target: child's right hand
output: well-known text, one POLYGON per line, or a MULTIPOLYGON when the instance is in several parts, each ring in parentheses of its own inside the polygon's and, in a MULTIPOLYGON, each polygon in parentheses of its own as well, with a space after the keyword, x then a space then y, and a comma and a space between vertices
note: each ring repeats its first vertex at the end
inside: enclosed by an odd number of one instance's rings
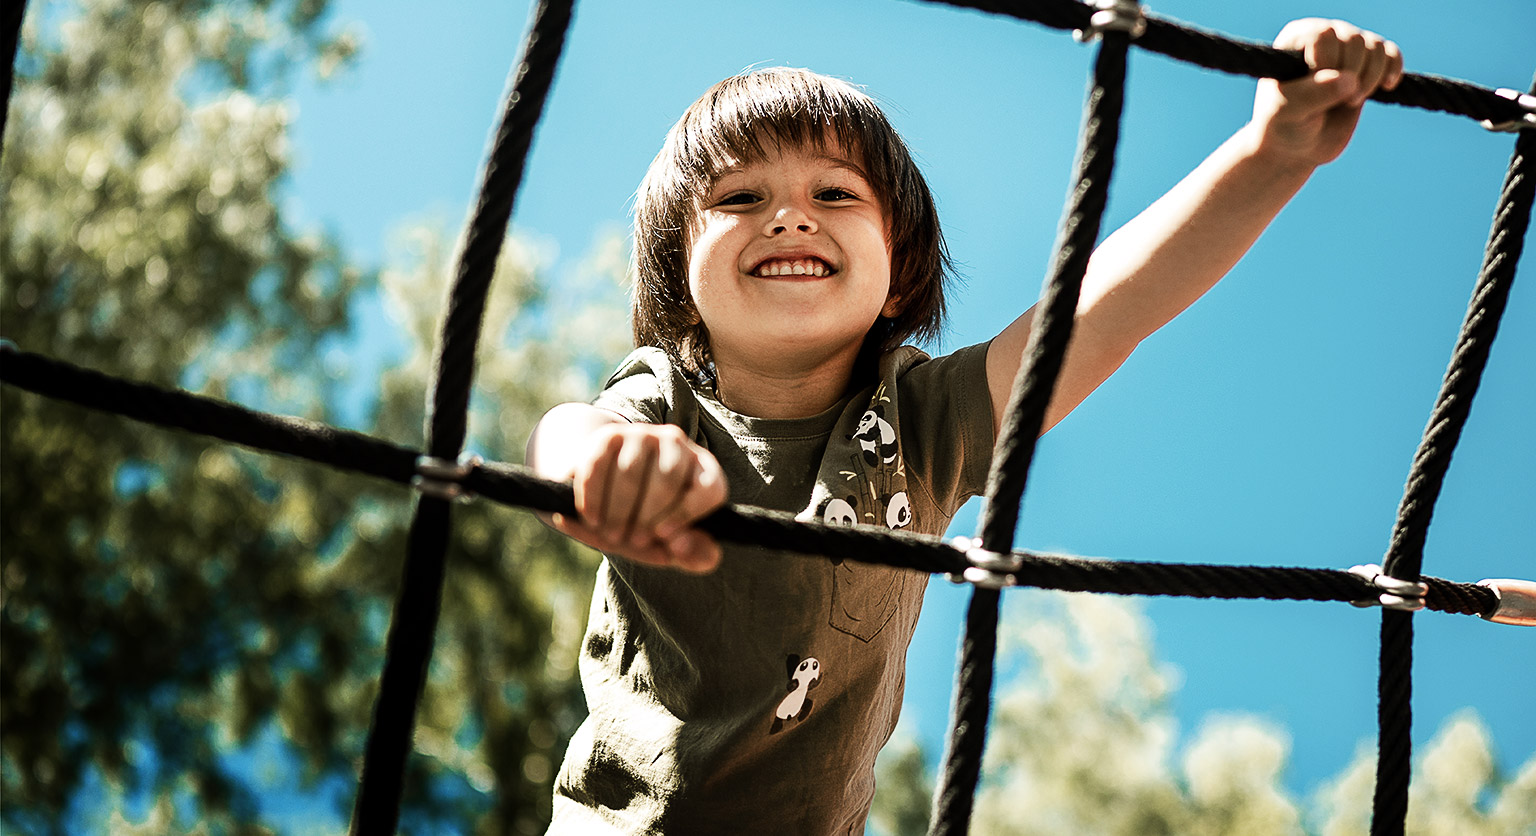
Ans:
POLYGON ((613 416, 572 435, 560 431, 561 416, 546 417, 530 444, 530 452, 537 452, 536 469, 548 476, 568 475, 574 487, 577 515, 554 514, 550 521, 557 530, 605 552, 642 563, 699 572, 714 570, 720 561, 720 547, 714 539, 691 525, 723 505, 727 496, 726 480, 717 459, 674 426, 627 423, 613 416), (560 455, 550 455, 549 436, 564 436, 560 455), (549 473, 552 458, 565 459, 555 467, 565 474, 549 473))

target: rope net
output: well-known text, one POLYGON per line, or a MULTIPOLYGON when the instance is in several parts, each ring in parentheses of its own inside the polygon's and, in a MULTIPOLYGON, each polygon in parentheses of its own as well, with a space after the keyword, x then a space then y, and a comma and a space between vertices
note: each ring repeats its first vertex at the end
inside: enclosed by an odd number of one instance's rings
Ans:
MULTIPOLYGON (((986 740, 1002 585, 1141 595, 1376 603, 1385 581, 1425 585, 1410 596, 1432 610, 1491 618, 1501 605, 1493 588, 1421 575, 1422 552, 1433 508, 1479 383, 1514 277, 1536 189, 1531 170, 1536 146, 1536 115, 1514 96, 1452 79, 1407 73, 1395 90, 1374 93, 1374 100, 1464 116, 1517 135, 1478 280, 1434 409, 1414 458, 1382 569, 1376 571, 1099 560, 1015 550, 1012 545, 1036 441, 1067 346, 1087 262, 1098 237, 1113 169, 1131 45, 1222 72, 1285 80, 1305 74, 1305 63, 1295 54, 1198 30, 1129 6, 1145 29, 1100 32, 1073 180, 1034 327, 997 440, 974 547, 881 528, 836 526, 746 506, 726 506, 698 524, 724 542, 749 543, 807 556, 830 555, 956 577, 975 571, 977 553, 991 558, 969 605, 956 680, 950 729, 930 825, 931 835, 967 832, 986 740)), ((437 623, 453 501, 476 498, 541 512, 575 512, 571 486, 541 479, 521 465, 473 460, 453 464, 465 441, 475 350, 491 281, 527 158, 572 17, 572 0, 539 2, 504 93, 502 115, 480 177, 476 203, 460 250, 438 345, 425 452, 307 420, 258 412, 223 401, 113 377, 0 342, 0 381, 38 395, 419 488, 408 551, 386 643, 386 658, 350 826, 353 834, 387 834, 396 831, 404 771, 437 623)), ((1402 834, 1407 813, 1413 610, 1382 607, 1378 759, 1372 835, 1402 834)), ((1068 30, 1089 31, 1096 7, 1070 0, 932 0, 1068 30)), ((13 56, 24 4, 16 4, 3 23, 13 56)), ((9 68, 2 91, 9 97, 12 76, 9 68)))

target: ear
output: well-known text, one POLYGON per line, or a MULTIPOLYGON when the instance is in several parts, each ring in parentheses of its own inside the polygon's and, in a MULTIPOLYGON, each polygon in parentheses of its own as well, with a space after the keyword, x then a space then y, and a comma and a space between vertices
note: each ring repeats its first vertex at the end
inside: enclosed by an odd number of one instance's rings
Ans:
POLYGON ((797 668, 801 660, 799 656, 795 654, 789 654, 787 657, 786 671, 788 678, 792 681, 797 668))
POLYGON ((881 315, 889 319, 894 319, 900 315, 904 309, 904 301, 901 296, 893 291, 889 294, 881 311, 881 315))

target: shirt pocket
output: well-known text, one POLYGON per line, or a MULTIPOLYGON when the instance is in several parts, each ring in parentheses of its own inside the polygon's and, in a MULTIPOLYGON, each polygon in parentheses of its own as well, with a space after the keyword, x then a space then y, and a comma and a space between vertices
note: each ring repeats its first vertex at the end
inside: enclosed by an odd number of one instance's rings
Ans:
POLYGON ((844 561, 836 564, 828 563, 832 573, 830 627, 866 642, 871 642, 900 610, 907 597, 908 585, 924 579, 918 573, 887 567, 844 561))

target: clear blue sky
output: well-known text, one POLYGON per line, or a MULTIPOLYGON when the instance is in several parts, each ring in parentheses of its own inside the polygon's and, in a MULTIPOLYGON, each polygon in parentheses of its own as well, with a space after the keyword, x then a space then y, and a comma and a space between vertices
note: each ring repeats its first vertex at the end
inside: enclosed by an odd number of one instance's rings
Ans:
MULTIPOLYGON (((1513 139, 1457 117, 1373 104, 1345 157, 1319 173, 1238 268, 1207 298, 1147 342, 1113 379, 1043 440, 1025 501, 1020 546, 1126 559, 1342 567, 1381 560, 1406 475, 1464 311, 1513 139)), ((624 226, 631 193, 670 124, 708 84, 750 65, 806 66, 862 84, 881 101, 926 170, 966 284, 958 296, 946 349, 987 339, 1036 299, 1065 192, 1092 50, 1059 31, 949 7, 891 0, 633 3, 628 0, 583 0, 530 164, 514 226, 553 242, 567 270, 601 233, 624 226)), ((527 19, 525 2, 416 3, 337 0, 336 19, 360 21, 367 43, 358 68, 325 88, 299 87, 292 203, 305 222, 331 226, 361 259, 381 260, 390 231, 412 217, 463 218, 500 93, 527 19)), ((1300 793, 1339 771, 1374 729, 1377 612, 1333 604, 1145 599, 1161 655, 1184 672, 1175 703, 1184 736, 1210 711, 1255 713, 1290 729, 1294 742, 1288 786, 1300 793)), ((1526 257, 1475 409, 1444 489, 1427 548, 1424 571, 1452 580, 1536 576, 1536 261, 1526 257)), ((1411 70, 1463 78, 1489 87, 1526 87, 1535 63, 1536 6, 1525 0, 1475 0, 1457 7, 1372 0, 1252 3, 1178 0, 1151 11, 1245 38, 1270 39, 1289 18, 1322 13, 1376 29, 1401 43, 1411 70)), ((1511 767, 1536 753, 1536 632, 1431 612, 1416 618, 1415 739, 1421 744, 1458 707, 1474 706, 1492 729, 1500 762, 1511 767)), ((1253 84, 1136 51, 1108 226, 1117 226, 1161 193, 1246 120, 1253 84)), ((944 731, 965 591, 935 582, 911 653, 906 718, 937 751, 944 731)), ((975 516, 965 513, 956 528, 968 534, 975 516)))

